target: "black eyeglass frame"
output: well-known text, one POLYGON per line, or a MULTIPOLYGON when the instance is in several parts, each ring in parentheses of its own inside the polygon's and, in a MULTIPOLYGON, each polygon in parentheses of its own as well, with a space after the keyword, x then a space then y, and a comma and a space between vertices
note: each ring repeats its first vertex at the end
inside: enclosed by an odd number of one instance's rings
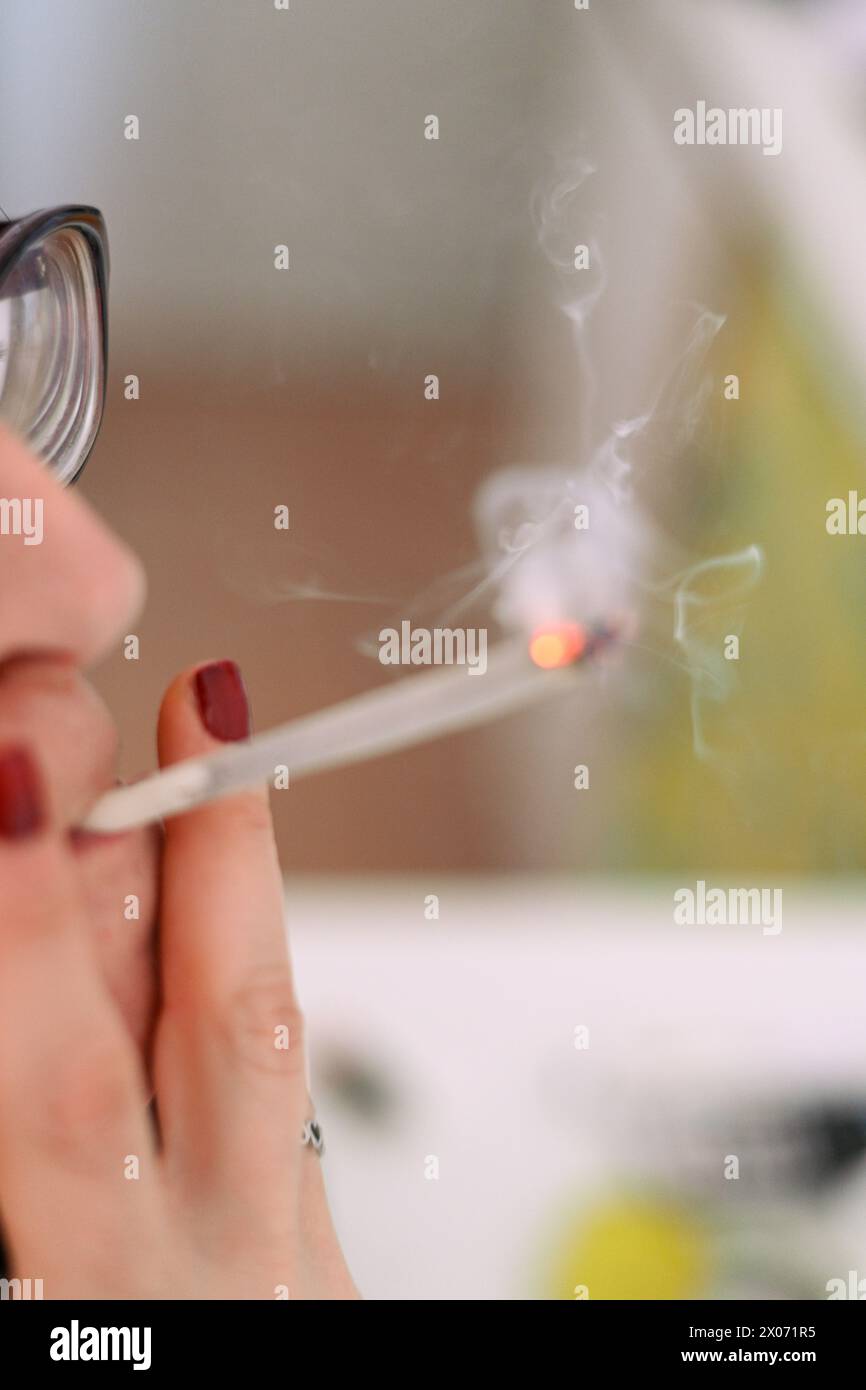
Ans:
POLYGON ((94 276, 99 303, 100 343, 103 388, 98 405, 98 417, 90 446, 68 485, 73 485, 81 475, 101 427, 104 405, 108 347, 108 286, 110 265, 108 240, 105 222, 99 209, 86 205, 62 205, 54 208, 40 210, 20 218, 0 220, 0 299, 4 298, 4 287, 16 266, 33 244, 52 232, 65 226, 77 230, 84 236, 92 257, 94 276))

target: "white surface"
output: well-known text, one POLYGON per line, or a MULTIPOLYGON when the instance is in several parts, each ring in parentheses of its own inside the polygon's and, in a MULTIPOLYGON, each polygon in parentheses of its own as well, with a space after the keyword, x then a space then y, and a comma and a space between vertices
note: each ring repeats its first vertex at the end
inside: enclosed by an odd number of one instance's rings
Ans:
MULTIPOLYGON (((628 1163, 641 1166, 641 1114, 689 1112, 694 1107, 857 1088, 866 1078, 864 902, 852 892, 793 885, 785 887, 783 931, 764 937, 759 926, 674 927, 671 883, 605 887, 547 880, 454 881, 431 874, 417 880, 289 884, 290 926, 299 985, 312 1043, 314 1088, 317 1055, 333 1043, 383 1063, 406 1102, 388 1135, 366 1129, 325 1092, 316 1096, 328 1144, 327 1172, 336 1218, 355 1276, 367 1298, 517 1298, 532 1291, 542 1229, 555 1222, 563 1200, 591 1196, 628 1163), (440 894, 440 921, 424 921, 424 898, 440 894), (590 1049, 576 1051, 573 1030, 581 1023, 590 1027, 590 1049), (425 1155, 439 1156, 440 1180, 424 1179, 425 1155)), ((853 1268, 866 1233, 866 1197, 841 1213, 829 1206, 819 1222, 831 1276, 850 1254, 853 1268)))

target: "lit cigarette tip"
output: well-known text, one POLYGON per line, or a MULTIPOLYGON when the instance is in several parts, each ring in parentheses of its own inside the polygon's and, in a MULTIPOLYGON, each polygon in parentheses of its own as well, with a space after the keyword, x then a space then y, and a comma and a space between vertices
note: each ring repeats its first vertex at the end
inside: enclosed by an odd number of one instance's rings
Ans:
POLYGON ((585 651, 588 640, 587 630, 582 625, 569 623, 537 630, 530 640, 529 654, 533 662, 542 669, 553 669, 569 665, 576 661, 585 651))

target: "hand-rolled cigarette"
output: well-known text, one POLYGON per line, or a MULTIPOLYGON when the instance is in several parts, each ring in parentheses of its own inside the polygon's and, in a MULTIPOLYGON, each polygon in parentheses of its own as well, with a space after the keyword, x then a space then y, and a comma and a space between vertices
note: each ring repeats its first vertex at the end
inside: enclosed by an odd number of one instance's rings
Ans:
POLYGON ((287 767, 290 779, 370 758, 494 718, 567 687, 575 680, 577 664, 594 654, 612 635, 604 629, 589 631, 571 626, 570 641, 562 640, 562 659, 556 664, 534 660, 525 640, 507 640, 490 650, 486 671, 474 673, 457 666, 435 668, 376 689, 199 758, 187 760, 129 786, 110 791, 95 803, 81 827, 90 832, 113 833, 176 815, 223 795, 273 779, 279 767, 287 767))

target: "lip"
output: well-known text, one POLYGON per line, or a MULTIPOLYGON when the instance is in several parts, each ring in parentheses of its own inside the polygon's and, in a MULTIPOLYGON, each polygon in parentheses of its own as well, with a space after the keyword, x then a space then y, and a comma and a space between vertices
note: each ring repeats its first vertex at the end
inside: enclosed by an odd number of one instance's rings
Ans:
MULTIPOLYGON (((139 827, 114 831, 102 832, 91 831, 80 825, 73 825, 68 832, 68 842, 76 854, 86 854, 94 851, 103 846, 112 846, 133 838, 141 832, 139 827)), ((110 785, 102 788, 93 800, 96 801, 103 792, 128 785, 124 780, 116 776, 110 785)))

